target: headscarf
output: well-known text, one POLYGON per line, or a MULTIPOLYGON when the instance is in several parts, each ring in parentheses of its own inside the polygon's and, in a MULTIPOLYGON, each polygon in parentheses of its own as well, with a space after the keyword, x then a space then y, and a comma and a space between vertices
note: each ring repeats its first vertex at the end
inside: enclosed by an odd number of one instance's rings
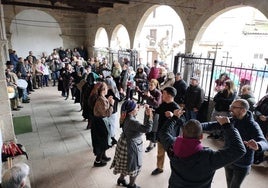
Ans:
POLYGON ((122 104, 121 108, 120 123, 120 127, 122 127, 125 119, 128 113, 132 111, 136 108, 136 103, 132 100, 127 100, 122 104))
POLYGON ((105 81, 109 89, 111 89, 115 96, 118 100, 120 99, 120 95, 115 82, 112 77, 106 77, 105 81))
POLYGON ((136 108, 136 103, 132 100, 127 100, 122 104, 121 111, 128 113, 132 111, 136 108))

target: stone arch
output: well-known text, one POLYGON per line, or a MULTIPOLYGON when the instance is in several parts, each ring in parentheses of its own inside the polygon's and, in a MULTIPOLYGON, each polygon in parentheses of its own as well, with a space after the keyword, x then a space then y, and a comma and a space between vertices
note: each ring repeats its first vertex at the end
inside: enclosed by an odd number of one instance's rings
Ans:
POLYGON ((49 14, 43 11, 32 9, 28 9, 22 11, 15 16, 11 23, 10 28, 11 38, 10 40, 12 48, 17 51, 18 56, 26 57, 28 55, 28 51, 32 51, 38 57, 44 52, 50 54, 54 48, 58 47, 63 46, 63 40, 61 37, 62 32, 58 22, 49 14))
MULTIPOLYGON (((146 57, 146 62, 153 62, 153 59, 158 59, 165 61, 170 66, 173 62, 172 61, 173 54, 179 52, 177 51, 184 52, 185 50, 185 42, 184 44, 185 36, 185 32, 184 25, 177 12, 173 7, 164 5, 155 5, 150 7, 145 11, 138 24, 136 29, 133 48, 139 50, 141 58, 146 57), (148 38, 147 45, 143 42, 147 40, 147 38, 144 34, 146 29, 144 27, 147 21, 147 27, 152 27, 152 29, 157 28, 157 38, 154 45, 148 43, 151 43, 148 38), (169 49, 166 53, 171 55, 164 55, 160 50, 159 44, 161 43, 162 39, 166 38, 167 35, 169 35, 167 40, 169 44, 167 45, 169 49), (157 17, 155 22, 151 19, 152 23, 148 23, 148 19, 150 19, 150 16, 155 10, 161 14, 165 11, 166 14, 163 20, 161 20, 161 16, 157 17), (167 14, 169 18, 169 21, 166 20, 167 14), (152 51, 152 55, 147 55, 151 53, 148 51, 152 51), (163 59, 163 56, 167 58, 163 59)), ((149 35, 148 31, 147 32, 149 35)))
POLYGON ((224 9, 222 9, 214 14, 210 15, 210 16, 203 24, 200 28, 196 36, 194 41, 194 45, 199 42, 207 28, 216 18, 224 13, 236 8, 244 7, 246 6, 234 6, 232 7, 228 7, 224 9))
POLYGON ((141 32, 146 20, 153 10, 156 10, 154 9, 160 6, 156 5, 153 5, 155 6, 150 7, 144 14, 140 20, 136 30, 134 43, 133 46, 135 48, 137 48, 139 46, 137 38, 138 40, 140 37, 141 32))
MULTIPOLYGON (((265 19, 265 17, 267 21, 267 18, 261 11, 256 8, 251 6, 247 6, 239 5, 240 6, 236 6, 228 7, 219 11, 216 13, 211 15, 204 23, 197 34, 192 47, 194 53, 199 46, 199 43, 201 39, 204 35, 209 26, 220 16, 231 11, 238 10, 236 11, 241 11, 246 8, 247 11, 253 10, 257 11, 261 13, 261 19, 265 19)), ((255 51, 254 50, 249 48, 252 46, 246 44, 252 43, 251 42, 255 41, 254 39, 250 42, 250 37, 243 37, 242 38, 243 34, 239 43, 241 45, 235 45, 238 47, 232 47, 231 53, 235 54, 242 53, 239 51, 244 50, 244 54, 240 56, 234 55, 236 56, 231 59, 235 62, 241 61, 240 62, 246 63, 247 59, 250 59, 253 51, 255 51), (245 43, 242 46, 241 43, 245 43)), ((234 29, 234 34, 230 35, 230 33, 226 33, 220 37, 218 37, 220 42, 220 38, 223 42, 224 43, 218 42, 220 43, 217 43, 220 47, 217 54, 218 56, 221 51, 229 54, 230 56, 228 45, 233 44, 229 38, 234 36, 232 35, 237 35, 234 29)), ((260 44, 262 43, 256 41, 256 45, 253 45, 255 50, 256 49, 259 45, 260 52, 261 54, 262 49, 265 49, 264 44, 260 44)), ((234 25, 234 27, 230 26, 230 28, 236 28, 234 25)), ((216 45, 215 43, 214 50, 215 52, 216 45)), ((222 53, 219 57, 224 56, 222 53)), ((255 16, 255 12, 251 14, 255 16)), ((217 55, 217 59, 222 60, 221 58, 219 59, 217 55)), ((251 15, 249 13, 248 11, 247 15, 251 15)), ((241 24, 243 22, 244 24, 243 20, 241 20, 241 24)), ((262 53, 267 55, 268 55, 268 54, 264 53, 262 53)), ((214 34, 218 36, 220 35, 214 34)), ((234 37, 235 39, 238 37, 234 37)), ((239 21, 240 23, 240 18, 239 21)))
MULTIPOLYGON (((191 52, 193 51, 193 47, 198 40, 199 40, 203 33, 206 27, 218 16, 230 10, 237 8, 247 7, 249 6, 258 10, 262 13, 267 17, 268 17, 267 10, 264 8, 267 6, 262 3, 255 2, 247 3, 241 3, 233 1, 227 1, 224 7, 222 4, 215 3, 208 11, 204 12, 202 16, 198 18, 195 24, 194 25, 192 24, 186 27, 185 28, 189 27, 191 32, 186 32, 186 52, 191 52)), ((182 14, 182 20, 183 22, 187 20, 187 15, 182 14)))
POLYGON ((114 49, 129 49, 130 47, 130 39, 129 34, 125 26, 121 24, 118 24, 114 29, 111 36, 110 47, 114 49), (121 40, 122 37, 125 40, 121 40))
POLYGON ((99 29, 98 27, 97 33, 96 31, 94 46, 97 47, 107 47, 109 46, 109 42, 108 35, 105 29, 106 28, 101 27, 99 29))

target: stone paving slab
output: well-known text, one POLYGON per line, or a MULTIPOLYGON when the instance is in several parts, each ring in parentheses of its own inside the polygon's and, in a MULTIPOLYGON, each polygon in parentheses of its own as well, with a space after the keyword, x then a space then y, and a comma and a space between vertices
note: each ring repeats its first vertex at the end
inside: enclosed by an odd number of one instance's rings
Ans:
MULTIPOLYGON (((100 168, 94 168, 93 164, 95 157, 92 150, 90 130, 85 130, 86 124, 81 115, 79 104, 75 104, 71 99, 65 100, 60 94, 56 87, 45 87, 37 90, 31 94, 31 103, 22 105, 25 107, 20 111, 16 112, 12 112, 14 116, 23 115, 32 115, 33 132, 20 135, 17 136, 18 142, 24 145, 29 155, 28 163, 31 169, 30 180, 33 188, 45 188, 49 187, 54 188, 113 188, 117 187, 116 182, 118 175, 114 175, 110 167, 111 161, 107 166, 100 168)), ((144 188, 164 188, 168 187, 168 179, 170 175, 170 170, 168 158, 166 156, 164 171, 161 175, 155 176, 151 176, 151 171, 155 169, 156 165, 156 147, 149 153, 144 152, 143 159, 143 165, 141 173, 137 179, 137 184, 144 188)), ((262 188, 266 188, 268 183, 267 177, 268 173, 267 168, 253 168, 249 176, 248 175, 241 188, 250 188, 255 187, 262 188)), ((220 169, 216 173, 212 183, 212 188, 226 188, 224 169, 220 169)), ((221 146, 221 142, 204 139, 202 144, 215 148, 221 146)), ((114 146, 106 152, 108 156, 113 157, 115 150, 114 146)), ((136 118, 142 119, 143 113, 142 108, 136 118)), ((118 127, 116 137, 119 137, 121 131, 118 127)), ((144 150, 148 143, 144 138, 144 150)))

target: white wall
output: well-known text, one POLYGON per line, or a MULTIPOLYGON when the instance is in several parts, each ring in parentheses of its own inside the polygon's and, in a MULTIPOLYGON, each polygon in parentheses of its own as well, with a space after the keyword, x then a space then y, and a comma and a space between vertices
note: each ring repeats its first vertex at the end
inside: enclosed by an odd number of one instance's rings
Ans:
POLYGON ((42 11, 36 10, 25 10, 20 12, 12 22, 10 27, 11 37, 11 43, 12 49, 16 51, 19 57, 26 57, 29 51, 33 51, 34 55, 38 58, 44 52, 50 54, 54 48, 59 48, 57 47, 63 46, 63 41, 60 36, 61 30, 59 25, 53 17, 46 13, 42 11))

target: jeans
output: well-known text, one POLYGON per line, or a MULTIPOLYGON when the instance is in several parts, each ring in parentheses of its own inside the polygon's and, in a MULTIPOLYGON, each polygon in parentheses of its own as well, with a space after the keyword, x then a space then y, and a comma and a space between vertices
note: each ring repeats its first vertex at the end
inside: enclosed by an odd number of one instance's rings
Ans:
POLYGON ((56 84, 56 80, 58 80, 60 75, 60 72, 58 71, 53 71, 51 75, 52 77, 53 82, 53 86, 57 85, 56 84))
POLYGON ((187 110, 186 113, 186 119, 187 121, 191 119, 197 119, 197 116, 198 112, 194 112, 194 111, 187 110))
POLYGON ((236 166, 232 164, 230 165, 225 166, 225 171, 227 183, 227 187, 230 188, 240 188, 241 185, 245 177, 249 174, 250 168, 243 168, 236 166))

